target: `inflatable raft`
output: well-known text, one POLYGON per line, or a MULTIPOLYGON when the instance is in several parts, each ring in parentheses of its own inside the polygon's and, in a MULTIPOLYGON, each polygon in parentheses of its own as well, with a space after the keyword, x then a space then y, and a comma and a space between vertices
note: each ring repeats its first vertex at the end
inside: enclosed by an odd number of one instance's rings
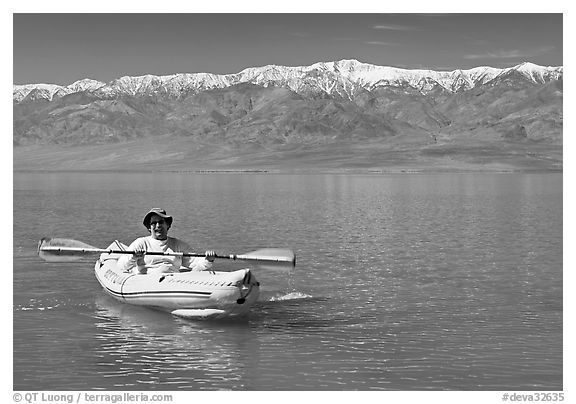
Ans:
MULTIPOLYGON (((242 269, 231 272, 197 271, 157 274, 143 274, 127 273, 117 268, 116 264, 120 254, 102 253, 95 265, 95 276, 107 294, 123 302, 167 311, 179 317, 194 318, 235 317, 245 315, 253 304, 258 299, 259 291, 259 283, 249 269, 242 269)), ((125 250, 126 246, 116 240, 108 249, 118 249, 125 250)))

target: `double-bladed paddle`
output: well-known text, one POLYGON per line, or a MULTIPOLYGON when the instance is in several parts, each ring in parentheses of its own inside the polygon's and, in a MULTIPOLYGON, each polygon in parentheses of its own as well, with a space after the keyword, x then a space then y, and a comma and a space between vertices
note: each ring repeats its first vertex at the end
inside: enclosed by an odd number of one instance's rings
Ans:
MULTIPOLYGON (((81 259, 88 254, 108 253, 109 254, 134 254, 134 251, 123 250, 119 249, 106 249, 98 248, 77 240, 60 238, 42 238, 38 244, 38 253, 40 257, 46 261, 55 262, 69 262, 81 259)), ((217 254, 215 258, 220 259, 248 261, 268 265, 294 268, 296 263, 296 258, 294 252, 288 249, 270 248, 266 248, 242 254, 227 254, 223 255, 217 254)), ((205 257, 204 253, 182 252, 145 252, 146 255, 152 255, 194 257, 205 257)))

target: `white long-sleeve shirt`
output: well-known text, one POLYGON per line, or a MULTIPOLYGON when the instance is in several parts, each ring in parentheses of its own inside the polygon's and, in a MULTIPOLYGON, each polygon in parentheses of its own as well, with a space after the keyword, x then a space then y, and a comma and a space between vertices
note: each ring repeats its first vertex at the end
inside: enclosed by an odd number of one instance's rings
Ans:
MULTIPOLYGON (((138 268, 136 261, 133 256, 127 254, 119 258, 117 264, 120 269, 126 272, 145 273, 152 274, 172 272, 179 272, 180 268, 183 267, 196 271, 202 271, 211 268, 212 263, 207 260, 203 257, 192 257, 153 255, 144 255, 145 268, 138 268)), ((150 252, 190 252, 191 248, 188 244, 175 238, 169 237, 165 240, 158 240, 149 236, 136 239, 132 242, 127 250, 134 250, 140 248, 150 252)))

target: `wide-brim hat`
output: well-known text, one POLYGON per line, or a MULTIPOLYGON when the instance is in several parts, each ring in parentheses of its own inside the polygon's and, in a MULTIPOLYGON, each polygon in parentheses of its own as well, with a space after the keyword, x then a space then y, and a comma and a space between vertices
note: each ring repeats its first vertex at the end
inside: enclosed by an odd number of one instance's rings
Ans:
POLYGON ((153 208, 146 214, 143 220, 144 227, 145 226, 148 230, 150 227, 150 220, 152 215, 158 215, 158 216, 163 218, 167 222, 168 226, 171 226, 173 220, 172 216, 168 215, 164 209, 154 208, 153 208))

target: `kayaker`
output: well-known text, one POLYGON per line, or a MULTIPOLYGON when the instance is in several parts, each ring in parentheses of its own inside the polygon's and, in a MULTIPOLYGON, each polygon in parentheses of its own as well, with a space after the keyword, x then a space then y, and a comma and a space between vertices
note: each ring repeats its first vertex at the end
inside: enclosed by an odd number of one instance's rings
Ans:
POLYGON ((188 270, 199 271, 210 269, 215 257, 215 252, 210 250, 205 252, 205 257, 186 257, 172 256, 146 255, 145 252, 188 252, 192 251, 191 247, 184 241, 168 236, 168 231, 173 223, 173 217, 167 214, 165 209, 153 208, 144 216, 143 223, 151 235, 138 238, 131 243, 128 249, 136 252, 132 255, 125 255, 119 258, 117 264, 124 272, 134 272, 142 274, 152 274, 172 272, 179 272, 182 266, 188 270))

